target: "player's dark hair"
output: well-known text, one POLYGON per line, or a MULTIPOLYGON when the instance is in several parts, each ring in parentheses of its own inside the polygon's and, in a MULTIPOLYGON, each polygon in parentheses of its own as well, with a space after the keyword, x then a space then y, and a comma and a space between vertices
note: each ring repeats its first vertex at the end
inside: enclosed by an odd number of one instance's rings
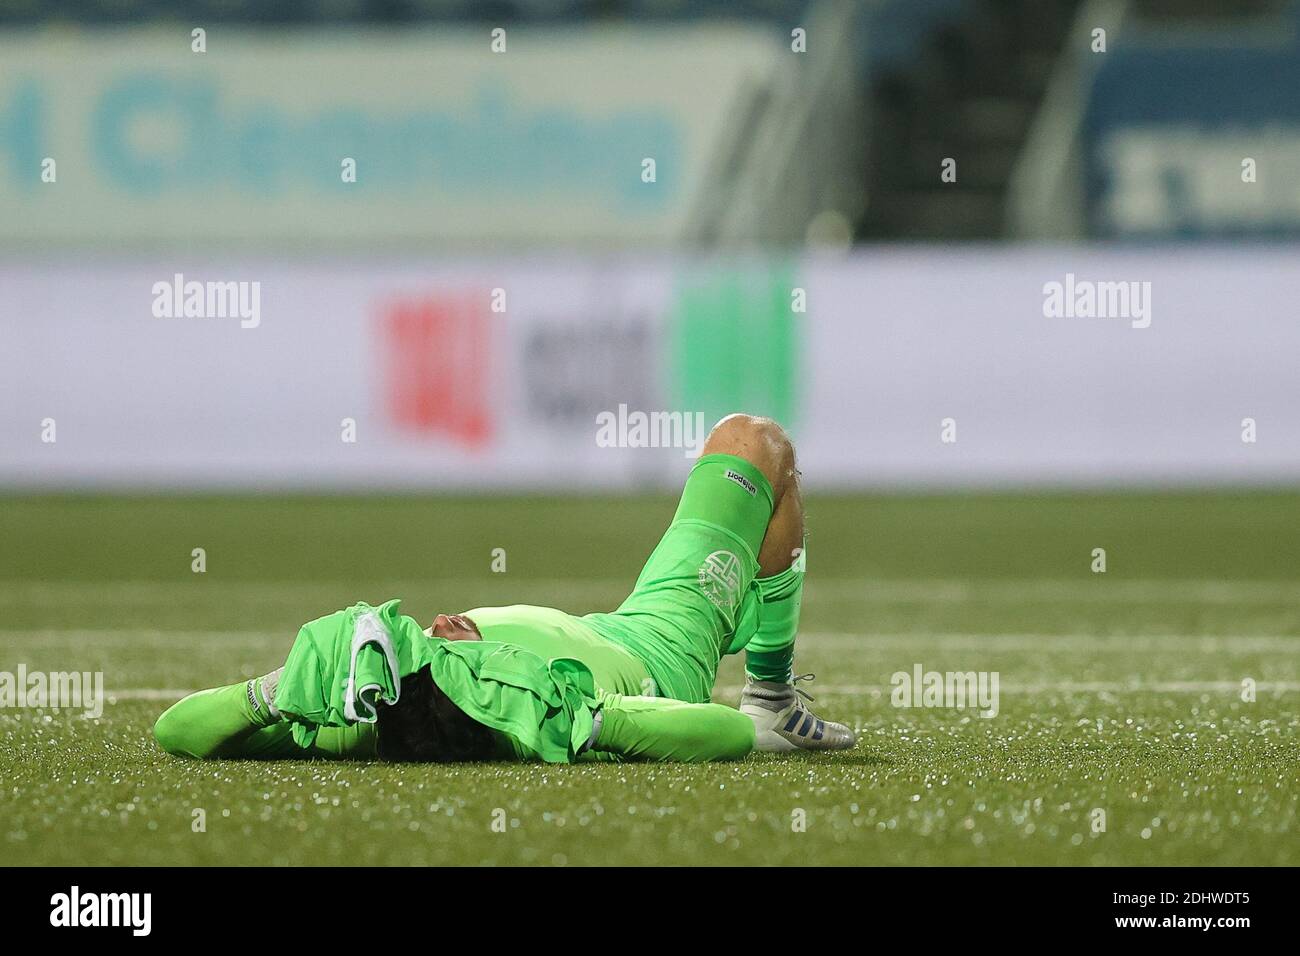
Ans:
POLYGON ((379 706, 377 717, 377 755, 381 760, 396 762, 466 762, 487 760, 493 758, 495 746, 490 730, 467 715, 437 686, 427 667, 402 679, 398 702, 390 706, 379 706))

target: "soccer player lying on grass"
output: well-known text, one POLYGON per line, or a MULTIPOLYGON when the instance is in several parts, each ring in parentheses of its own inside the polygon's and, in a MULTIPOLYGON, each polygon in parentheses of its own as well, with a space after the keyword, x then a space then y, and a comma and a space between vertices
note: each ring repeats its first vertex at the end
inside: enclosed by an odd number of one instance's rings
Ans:
POLYGON ((856 742, 851 729, 813 716, 795 683, 793 657, 805 566, 803 509, 792 445, 776 422, 733 414, 713 428, 691 473, 672 523, 648 561, 632 593, 615 612, 575 616, 550 608, 516 605, 440 616, 421 634, 413 619, 396 614, 396 601, 375 609, 363 604, 304 626, 281 673, 187 697, 159 718, 155 734, 168 752, 203 757, 375 756, 396 760, 546 759, 725 759, 757 750, 845 749, 856 742), (708 703, 721 656, 745 649, 747 657, 740 712, 708 703), (359 686, 358 661, 370 678, 359 686))

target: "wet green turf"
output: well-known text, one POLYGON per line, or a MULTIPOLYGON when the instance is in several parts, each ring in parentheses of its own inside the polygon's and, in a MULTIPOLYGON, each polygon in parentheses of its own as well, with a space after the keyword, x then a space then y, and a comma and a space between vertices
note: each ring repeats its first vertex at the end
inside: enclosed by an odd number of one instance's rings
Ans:
MULTIPOLYGON (((30 863, 814 863, 1296 864, 1300 859, 1300 494, 809 497, 812 534, 799 669, 817 672, 815 709, 861 729, 859 749, 844 755, 757 756, 732 766, 393 766, 371 764, 183 762, 157 752, 148 730, 175 693, 262 672, 277 664, 301 621, 350 602, 400 596, 418 617, 490 603, 544 602, 579 611, 611 607, 623 595, 674 507, 671 499, 388 498, 0 498, 0 670, 101 671, 113 700, 98 719, 42 710, 0 710, 0 857, 30 863), (903 709, 890 705, 890 676, 920 663, 926 670, 999 672, 1000 712, 989 720, 959 709, 903 709), (1107 549, 1107 573, 1091 573, 1092 548, 1107 549), (206 549, 207 573, 191 572, 192 548, 206 549), (490 571, 493 548, 506 549, 506 573, 490 571), (1242 701, 1244 680, 1257 682, 1256 700, 1242 701), (205 811, 207 832, 194 832, 195 810, 205 811)), ((735 658, 725 663, 717 699, 735 702, 742 674, 735 658)))

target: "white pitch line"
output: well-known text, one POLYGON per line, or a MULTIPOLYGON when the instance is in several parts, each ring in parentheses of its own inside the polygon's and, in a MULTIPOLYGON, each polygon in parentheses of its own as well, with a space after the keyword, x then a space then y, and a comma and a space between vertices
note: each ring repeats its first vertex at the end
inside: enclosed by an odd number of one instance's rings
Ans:
POLYGON ((196 689, 131 688, 115 691, 110 690, 105 693, 110 702, 115 702, 119 700, 174 701, 194 693, 196 689))
MULTIPOLYGON (((1232 681, 1173 681, 1148 683, 1102 682, 1066 682, 1029 684, 1000 684, 1000 692, 1012 694, 1075 693, 1234 693, 1241 691, 1241 683, 1232 681)), ((107 691, 109 701, 126 700, 158 701, 176 700, 193 693, 194 689, 127 688, 107 691)), ((812 686, 819 694, 831 696, 885 696, 893 692, 890 684, 816 684, 812 686)), ((1256 692, 1300 692, 1300 681, 1279 681, 1275 682, 1258 682, 1256 692)), ((743 689, 742 685, 717 686, 714 693, 729 698, 738 696, 743 689)))
POLYGON ((0 629, 0 639, 37 641, 60 640, 83 642, 156 642, 160 643, 245 641, 283 640, 286 652, 298 632, 294 627, 281 631, 243 630, 222 631, 177 629, 173 630, 118 628, 100 629, 71 628, 13 629, 0 629))
MULTIPOLYGON (((863 650, 941 645, 952 649, 1062 651, 1118 644, 1123 651, 1185 649, 1205 652, 1248 653, 1276 650, 1300 650, 1300 635, 1115 634, 1057 633, 902 632, 884 633, 829 631, 808 631, 799 634, 798 645, 804 649, 846 645, 863 650)), ((175 644, 281 641, 288 647, 296 633, 291 627, 281 630, 178 630, 117 628, 105 629, 66 628, 14 629, 0 628, 0 638, 13 642, 69 641, 86 644, 116 642, 175 644)))
MULTIPOLYGON (((1233 604, 1257 601, 1300 602, 1300 581, 1233 581, 1194 579, 1125 579, 1090 574, 1071 579, 1032 579, 832 578, 809 576, 808 599, 868 604, 1002 602, 1160 603, 1233 604)), ((342 582, 280 581, 120 581, 114 582, 32 581, 0 580, 0 606, 28 602, 61 602, 70 598, 110 606, 232 600, 232 595, 281 603, 310 602, 312 595, 354 595, 355 589, 342 582)), ((406 594, 509 592, 512 600, 535 599, 548 603, 610 603, 631 591, 631 579, 533 578, 516 577, 505 581, 473 576, 385 581, 381 588, 368 581, 363 585, 374 599, 406 594)))
POLYGON ((1126 651, 1177 649, 1234 653, 1247 653, 1276 650, 1300 650, 1300 635, 1241 635, 1171 634, 1143 635, 1066 633, 1000 633, 990 634, 971 632, 937 633, 887 633, 821 632, 800 632, 796 645, 805 649, 826 645, 849 645, 860 650, 938 645, 953 649, 996 650, 1028 650, 1041 653, 1065 652, 1082 648, 1098 648, 1113 644, 1123 645, 1112 649, 1126 651))
MULTIPOLYGON (((1236 693, 1242 689, 1239 681, 1174 681, 1145 683, 1104 682, 1068 682, 1029 684, 999 683, 999 693, 1015 694, 1070 693, 1236 693)), ((813 683, 810 688, 819 695, 838 696, 887 696, 894 690, 891 685, 852 684, 843 685, 813 683)), ((1255 691, 1300 692, 1300 682, 1295 681, 1258 682, 1255 691)), ((715 687, 715 692, 724 695, 739 695, 743 689, 742 685, 715 687)))

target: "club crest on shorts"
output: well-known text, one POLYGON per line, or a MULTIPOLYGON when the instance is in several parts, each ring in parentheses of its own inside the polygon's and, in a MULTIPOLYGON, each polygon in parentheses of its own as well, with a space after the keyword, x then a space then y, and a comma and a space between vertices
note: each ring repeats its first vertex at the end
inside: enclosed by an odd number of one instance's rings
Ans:
POLYGON ((708 555, 699 569, 699 583, 704 594, 717 608, 728 609, 736 604, 739 595, 741 578, 740 571, 740 561, 734 553, 720 549, 708 555))

